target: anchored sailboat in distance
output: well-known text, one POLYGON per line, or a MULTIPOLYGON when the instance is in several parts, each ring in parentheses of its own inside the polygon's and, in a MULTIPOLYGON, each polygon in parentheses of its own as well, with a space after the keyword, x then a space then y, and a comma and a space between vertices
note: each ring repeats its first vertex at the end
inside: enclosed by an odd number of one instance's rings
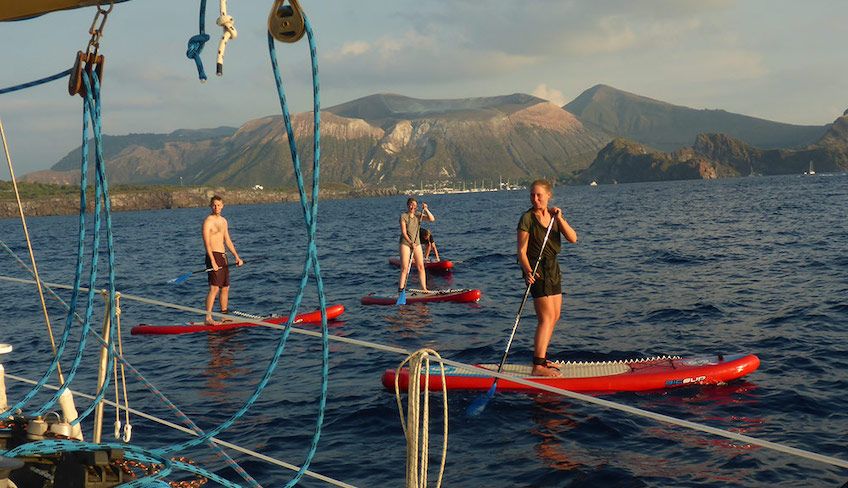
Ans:
POLYGON ((814 168, 812 160, 809 163, 809 170, 804 173, 806 175, 814 175, 816 174, 814 168))

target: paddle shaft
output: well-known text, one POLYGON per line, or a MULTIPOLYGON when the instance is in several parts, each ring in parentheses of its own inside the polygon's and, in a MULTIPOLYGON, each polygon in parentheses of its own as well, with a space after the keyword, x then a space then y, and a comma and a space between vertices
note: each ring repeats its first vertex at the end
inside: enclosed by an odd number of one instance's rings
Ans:
MULTIPOLYGON (((169 283, 175 283, 180 284, 184 282, 193 275, 201 273, 215 271, 212 267, 193 271, 179 276, 179 277, 169 280, 169 283)), ((267 258, 263 257, 258 257, 258 258, 251 260, 251 262, 260 261, 267 258)), ((218 268, 229 268, 229 261, 223 265, 218 268)))
MULTIPOLYGON (((503 355, 498 367, 497 373, 501 373, 507 359, 509 351, 519 324, 522 312, 530 293, 533 283, 531 283, 526 286, 525 292, 516 316, 512 330, 503 355)), ((536 273, 539 266, 554 223, 555 217, 551 214, 551 220, 547 228, 540 251, 538 258, 533 268, 531 276, 535 279, 536 273)), ((495 378, 492 388, 493 390, 499 378, 495 378)))
MULTIPOLYGON (((215 271, 216 270, 210 267, 205 269, 194 271, 193 270, 192 274, 196 274, 200 273, 207 272, 215 271)), ((229 267, 229 263, 225 263, 225 264, 218 267, 218 269, 227 268, 229 267)))
MULTIPOLYGON (((264 255, 259 257, 248 260, 253 263, 267 259, 264 255)), ((194 274, 198 273, 214 271, 215 270, 210 267, 205 269, 192 272, 194 274)), ((220 269, 229 267, 229 260, 225 264, 218 267, 220 269)), ((242 259, 242 266, 248 262, 242 259)))

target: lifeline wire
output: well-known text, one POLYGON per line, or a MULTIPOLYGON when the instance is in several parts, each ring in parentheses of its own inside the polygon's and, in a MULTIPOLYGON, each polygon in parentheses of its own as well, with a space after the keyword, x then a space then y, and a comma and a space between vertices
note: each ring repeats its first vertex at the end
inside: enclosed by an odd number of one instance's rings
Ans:
MULTIPOLYGON (((794 456, 838 467, 848 468, 848 461, 842 459, 784 445, 696 423, 586 395, 553 387, 517 376, 489 370, 482 370, 477 366, 442 358, 444 363, 458 368, 463 371, 469 371, 510 381, 584 402, 673 425, 755 445, 794 456)), ((341 336, 329 336, 329 340, 376 350, 404 355, 408 355, 412 352, 403 348, 364 341, 341 336)), ((155 305, 196 314, 206 314, 205 310, 122 293, 122 298, 151 305, 155 305)), ((238 318, 240 321, 283 331, 284 326, 247 318, 238 318)), ((314 331, 290 327, 291 332, 320 339, 321 335, 314 331)), ((35 283, 31 280, 0 276, 0 280, 21 283, 35 283)), ((45 282, 49 287, 70 289, 70 286, 45 282)), ((213 313, 217 318, 236 318, 227 314, 213 313)))

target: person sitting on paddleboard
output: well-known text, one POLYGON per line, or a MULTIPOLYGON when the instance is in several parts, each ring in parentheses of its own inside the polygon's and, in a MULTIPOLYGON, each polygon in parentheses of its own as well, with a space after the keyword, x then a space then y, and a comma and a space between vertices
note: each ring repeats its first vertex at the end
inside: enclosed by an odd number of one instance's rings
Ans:
POLYGON ((422 246, 426 246, 423 251, 424 261, 429 263, 431 251, 434 253, 434 262, 440 261, 438 250, 435 242, 430 231, 422 228, 420 232, 420 241, 422 246))
POLYGON ((552 186, 547 180, 535 180, 530 188, 530 199, 533 206, 521 216, 517 229, 517 254, 526 284, 530 287, 538 322, 534 342, 534 351, 532 375, 539 376, 560 376, 559 370, 550 364, 547 358, 547 350, 555 327, 560 317, 562 305, 561 273, 557 257, 561 247, 561 234, 570 243, 577 243, 577 233, 564 218, 561 209, 557 207, 548 207, 552 194, 552 186), (541 249, 550 219, 555 219, 545 249, 541 249), (535 277, 532 271, 541 251, 541 258, 535 277))
POLYGON ((428 208, 427 203, 422 203, 422 212, 420 217, 416 212, 418 204, 416 199, 410 197, 407 201, 407 211, 402 213, 399 220, 401 233, 399 241, 399 252, 401 264, 399 283, 399 292, 405 289, 408 272, 407 268, 410 264, 410 257, 412 256, 417 269, 422 290, 427 291, 426 278, 423 259, 423 255, 419 235, 422 220, 433 222, 435 218, 428 208))
POLYGON ((208 279, 209 289, 206 300, 206 313, 205 324, 215 325, 212 315, 212 311, 216 297, 220 294, 220 302, 221 313, 228 313, 229 270, 225 248, 229 249, 233 255, 237 266, 242 266, 243 262, 237 252, 229 234, 227 220, 220 214, 224 206, 221 196, 215 195, 210 200, 211 214, 205 218, 202 227, 202 234, 206 257, 206 269, 212 268, 208 273, 208 279))

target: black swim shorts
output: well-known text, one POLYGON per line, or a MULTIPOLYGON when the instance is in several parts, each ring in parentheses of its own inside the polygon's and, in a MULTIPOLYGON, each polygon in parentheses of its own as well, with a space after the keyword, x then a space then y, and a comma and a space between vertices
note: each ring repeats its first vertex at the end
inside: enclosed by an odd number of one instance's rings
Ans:
POLYGON ((537 272, 537 277, 531 288, 531 295, 535 298, 562 294, 561 277, 561 273, 558 261, 555 257, 551 259, 547 258, 543 258, 539 265, 537 272))
MULTIPOLYGON (((228 287, 230 283, 229 269, 227 265, 227 257, 225 253, 221 252, 213 252, 216 263, 219 267, 218 271, 208 271, 208 282, 210 286, 224 287, 228 287)), ((205 261, 206 268, 211 268, 212 264, 207 253, 205 261)))

